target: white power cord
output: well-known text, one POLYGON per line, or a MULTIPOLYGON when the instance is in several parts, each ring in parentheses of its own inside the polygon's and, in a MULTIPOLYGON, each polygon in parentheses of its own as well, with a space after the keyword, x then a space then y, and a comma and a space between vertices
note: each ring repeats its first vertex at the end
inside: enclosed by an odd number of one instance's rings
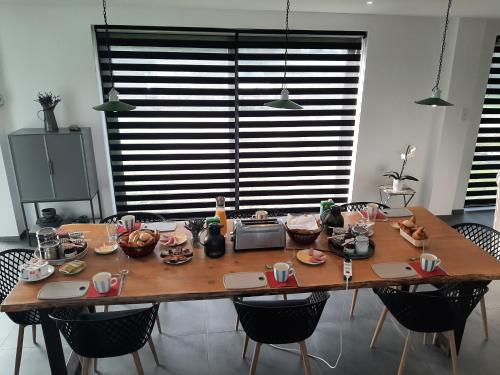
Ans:
MULTIPOLYGON (((334 365, 332 365, 322 357, 316 356, 308 353, 308 357, 318 360, 322 362, 331 369, 336 369, 337 365, 338 365, 342 355, 343 347, 343 333, 342 324, 340 324, 340 346, 339 353, 336 360, 334 365)), ((269 345, 272 347, 279 350, 297 353, 300 354, 300 350, 296 349, 286 348, 275 345, 269 345)), ((346 312, 346 305, 347 295, 344 299, 342 310, 342 315, 345 316, 346 312)), ((349 281, 350 280, 346 279, 346 287, 345 291, 348 292, 348 287, 349 281)))

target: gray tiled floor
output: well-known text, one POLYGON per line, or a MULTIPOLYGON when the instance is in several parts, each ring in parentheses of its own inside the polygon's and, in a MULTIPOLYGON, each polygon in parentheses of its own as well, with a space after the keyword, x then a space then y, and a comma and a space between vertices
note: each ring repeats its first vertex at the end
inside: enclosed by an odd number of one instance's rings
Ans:
MULTIPOLYGON (((146 347, 139 351, 146 374, 177 374, 181 375, 220 374, 248 374, 253 347, 251 343, 246 360, 241 359, 243 333, 234 331, 235 313, 232 304, 227 300, 162 303, 160 313, 164 332, 161 336, 155 328, 153 338, 160 358, 161 366, 156 368, 150 350, 146 347)), ((370 340, 382 306, 371 290, 361 290, 354 319, 346 318, 350 300, 351 292, 335 292, 329 300, 315 334, 308 341, 309 352, 334 363, 339 351, 341 330, 343 339, 343 352, 337 370, 330 370, 321 362, 312 359, 311 366, 314 374, 396 374, 406 331, 391 318, 387 320, 374 350, 369 349, 370 340)), ((459 359, 460 374, 497 374, 500 367, 500 283, 493 282, 487 297, 490 339, 485 342, 479 311, 477 308, 468 321, 459 359)), ((417 336, 413 342, 405 373, 415 375, 451 374, 450 361, 437 349, 430 345, 423 346, 421 336, 417 336)), ((292 353, 280 351, 265 345, 261 351, 257 374, 304 374, 298 355, 292 353)), ((32 344, 30 328, 26 330, 21 374, 49 374, 42 334, 38 328, 39 345, 32 344)), ((17 328, 4 314, 0 314, 0 375, 13 373, 17 328)), ((136 374, 131 355, 127 357, 98 360, 100 374, 136 374)), ((491 222, 491 214, 483 214, 466 220, 491 222)), ((14 247, 19 244, 0 243, 0 249, 14 247)), ((446 217, 447 221, 456 223, 456 219, 446 217)), ((70 350, 64 344, 66 356, 70 350)))

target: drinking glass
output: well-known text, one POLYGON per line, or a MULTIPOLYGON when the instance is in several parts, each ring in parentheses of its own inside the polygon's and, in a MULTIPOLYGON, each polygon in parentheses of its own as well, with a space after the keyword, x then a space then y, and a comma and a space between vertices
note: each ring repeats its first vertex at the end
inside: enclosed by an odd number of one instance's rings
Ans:
POLYGON ((288 264, 290 266, 292 266, 296 255, 296 249, 292 248, 285 247, 284 252, 284 262, 288 264))

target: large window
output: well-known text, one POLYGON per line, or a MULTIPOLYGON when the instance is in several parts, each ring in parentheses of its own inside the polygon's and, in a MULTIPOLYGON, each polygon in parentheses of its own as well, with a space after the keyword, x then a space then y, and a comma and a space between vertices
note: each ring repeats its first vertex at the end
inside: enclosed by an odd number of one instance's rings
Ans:
MULTIPOLYGON (((337 202, 347 202, 352 168, 363 39, 364 33, 333 33, 295 32, 289 37, 288 68, 288 86, 292 99, 304 106, 303 110, 270 109, 262 104, 278 97, 283 77, 284 49, 284 33, 271 31, 208 30, 115 27, 110 30, 111 59, 115 85, 123 100, 138 107, 135 111, 106 114, 117 212, 138 210, 157 211, 174 218, 205 216, 213 211, 216 195, 225 195, 228 209, 248 210, 282 208, 288 211, 317 211, 320 200, 332 198, 337 202)), ((104 29, 96 26, 103 94, 107 95, 110 85, 104 29)))
POLYGON ((498 37, 496 43, 492 60, 483 108, 479 130, 466 196, 465 207, 490 206, 495 205, 497 188, 496 183, 496 174, 500 172, 500 37, 498 37))

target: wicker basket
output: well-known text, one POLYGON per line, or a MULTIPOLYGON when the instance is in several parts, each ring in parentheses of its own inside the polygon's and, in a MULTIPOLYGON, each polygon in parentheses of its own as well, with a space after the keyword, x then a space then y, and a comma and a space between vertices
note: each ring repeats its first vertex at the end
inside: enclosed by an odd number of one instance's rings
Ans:
POLYGON ((295 242, 299 244, 305 245, 312 244, 318 238, 322 231, 322 227, 318 222, 318 229, 313 231, 311 230, 295 229, 291 229, 285 224, 286 231, 291 239, 295 242))
MULTIPOLYGON (((120 247, 126 255, 133 258, 137 258, 149 255, 153 252, 157 244, 159 239, 155 238, 154 242, 146 246, 141 247, 127 246, 123 244, 118 241, 120 247)), ((120 234, 119 239, 124 236, 129 234, 131 234, 127 232, 127 233, 120 234)), ((153 234, 155 232, 151 231, 149 231, 153 234)))

